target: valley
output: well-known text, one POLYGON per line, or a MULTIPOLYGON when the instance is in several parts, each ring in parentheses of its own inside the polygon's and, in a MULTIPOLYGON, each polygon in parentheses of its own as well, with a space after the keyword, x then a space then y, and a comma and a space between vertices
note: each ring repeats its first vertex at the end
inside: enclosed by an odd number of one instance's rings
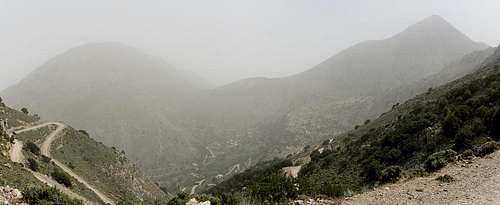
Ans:
MULTIPOLYGON (((108 20, 109 25, 95 19, 113 17, 115 12, 96 13, 95 18, 85 12, 64 14, 80 16, 83 27, 99 24, 99 29, 48 33, 40 28, 40 38, 20 41, 19 50, 4 51, 4 56, 20 55, 16 58, 0 60, 0 72, 12 62, 10 86, 0 89, 0 204, 33 205, 84 205, 99 204, 122 205, 261 205, 406 204, 495 204, 498 200, 500 130, 500 48, 481 40, 495 33, 480 26, 474 27, 455 12, 444 12, 444 17, 429 12, 400 14, 386 11, 373 17, 349 17, 348 12, 319 11, 320 5, 308 5, 309 13, 273 13, 271 20, 286 14, 292 20, 276 24, 251 24, 256 16, 230 10, 209 15, 192 25, 180 23, 191 20, 182 13, 192 12, 192 6, 164 13, 134 12, 146 5, 138 4, 127 9, 127 21, 108 20), (233 75, 238 69, 244 77, 221 85, 199 76, 217 75, 221 80, 233 75), (43 44, 45 37, 51 45, 19 55, 27 46, 43 44), (298 70, 292 66, 309 65, 296 72, 278 75, 279 70, 298 70), (330 20, 309 22, 305 19, 330 15, 330 20), (164 21, 149 25, 144 22, 156 16, 164 21), (30 70, 14 69, 40 62, 30 70), (266 77, 247 77, 252 73, 267 73, 266 77), (180 32, 186 32, 182 39, 170 38, 180 32), (24 72, 25 76, 16 80, 14 76, 24 72), (274 29, 286 29, 273 34, 274 29)), ((303 11, 306 6, 288 2, 277 10, 289 9, 303 11)), ((39 16, 48 23, 56 21, 46 13, 39 16)), ((59 25, 35 24, 41 28, 59 25)))

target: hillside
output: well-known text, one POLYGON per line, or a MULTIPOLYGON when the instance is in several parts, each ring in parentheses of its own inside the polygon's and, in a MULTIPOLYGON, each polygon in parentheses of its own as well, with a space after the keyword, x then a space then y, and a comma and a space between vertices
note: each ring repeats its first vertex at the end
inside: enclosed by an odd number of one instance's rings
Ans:
MULTIPOLYGON (((246 186, 245 194, 261 200, 279 201, 296 198, 301 194, 310 196, 329 197, 349 196, 356 192, 361 192, 371 187, 392 182, 401 178, 411 178, 417 176, 425 176, 442 168, 449 162, 456 160, 467 160, 475 156, 481 157, 493 152, 500 147, 500 134, 497 126, 500 118, 500 47, 477 68, 473 73, 439 87, 434 88, 392 108, 373 121, 367 121, 362 125, 334 139, 327 140, 321 144, 307 148, 302 152, 277 161, 255 167, 220 184, 210 191, 221 192, 240 191, 246 186), (297 166, 301 169, 297 178, 286 178, 281 173, 283 168, 297 166), (294 184, 298 184, 299 189, 296 191, 294 184)), ((423 191, 428 194, 437 194, 431 192, 423 191)))
MULTIPOLYGON (((122 150, 150 176, 167 190, 171 192, 206 189, 259 162, 299 151, 305 145, 318 142, 346 131, 367 119, 376 117, 393 104, 408 99, 425 87, 416 86, 412 88, 408 84, 417 83, 441 71, 444 67, 453 65, 467 54, 487 48, 483 44, 474 42, 440 17, 432 16, 387 39, 363 42, 348 48, 308 71, 284 78, 255 78, 243 80, 205 91, 203 84, 195 76, 173 69, 161 60, 124 45, 113 43, 91 44, 74 48, 50 60, 16 85, 2 92, 6 102, 18 107, 25 106, 38 112, 47 119, 63 120, 79 129, 86 129, 92 138, 122 150), (399 93, 387 90, 409 88, 399 93)), ((454 70, 435 81, 437 85, 467 74, 467 70, 454 70)), ((480 52, 469 64, 476 64, 486 54, 480 52)))
POLYGON ((102 203, 101 197, 97 195, 91 187, 97 190, 114 202, 147 203, 152 202, 157 199, 165 199, 166 195, 154 184, 142 175, 138 168, 131 164, 123 154, 114 148, 109 148, 89 137, 85 131, 78 131, 59 123, 44 123, 38 122, 38 118, 23 113, 2 105, 0 109, 0 121, 7 122, 7 127, 2 128, 1 159, 3 165, 0 171, 2 178, 0 185, 14 187, 25 193, 29 192, 32 188, 47 189, 46 183, 58 187, 57 189, 73 198, 81 200, 86 204, 97 204, 102 203), (59 182, 53 173, 62 172, 61 170, 69 169, 76 174, 69 173, 67 182, 59 182), (12 138, 8 138, 8 133, 15 130, 12 138), (54 142, 47 139, 53 132, 54 142), (62 132, 59 134, 60 127, 62 132))
POLYGON ((161 163, 165 167, 181 167, 187 161, 192 161, 198 150, 197 143, 178 123, 180 113, 176 107, 184 102, 186 97, 192 95, 204 87, 203 82, 193 75, 173 68, 162 60, 144 53, 136 49, 117 43, 97 43, 84 45, 71 49, 53 58, 38 68, 17 84, 2 92, 2 96, 6 102, 18 108, 24 106, 35 111, 48 120, 62 120, 80 129, 87 130, 92 138, 102 142, 106 145, 116 147, 121 150, 125 150, 129 158, 143 167, 151 167, 161 163))
MULTIPOLYGON (((193 105, 188 105, 185 113, 191 120, 187 125, 193 134, 205 144, 211 152, 205 151, 203 163, 207 165, 196 173, 224 173, 234 166, 247 167, 260 161, 300 151, 303 146, 330 138, 348 130, 367 119, 374 118, 395 104, 410 98, 416 94, 467 74, 473 70, 470 65, 475 66, 491 54, 492 50, 483 50, 484 45, 471 40, 440 17, 432 16, 387 39, 360 43, 343 51, 308 71, 284 78, 254 78, 240 81, 204 92, 192 100, 193 105), (427 83, 421 84, 424 80, 432 77, 427 83), (382 85, 377 88, 372 85, 382 85)), ((159 177, 160 181, 167 180, 159 177)))

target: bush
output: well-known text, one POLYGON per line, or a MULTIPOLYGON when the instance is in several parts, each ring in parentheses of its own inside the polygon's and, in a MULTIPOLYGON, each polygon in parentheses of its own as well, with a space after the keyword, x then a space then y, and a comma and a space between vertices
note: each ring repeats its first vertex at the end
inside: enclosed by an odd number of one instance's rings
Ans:
POLYGON ((345 190, 342 185, 338 184, 327 183, 327 184, 322 185, 320 192, 320 194, 327 195, 325 196, 332 197, 339 197, 344 195, 344 190, 345 190))
POLYGON ((190 199, 190 195, 186 193, 182 192, 178 194, 177 195, 177 196, 171 199, 167 204, 168 205, 185 205, 190 199))
POLYGON ((496 111, 491 122, 490 128, 491 126, 491 132, 490 130, 491 135, 494 140, 500 140, 500 110, 498 111, 496 111))
POLYGON ((433 154, 428 157, 424 164, 424 168, 425 168, 427 172, 433 172, 438 170, 442 168, 450 161, 452 161, 457 154, 455 151, 451 150, 444 150, 446 151, 441 151, 433 154))
POLYGON ((29 112, 27 108, 22 108, 21 111, 22 112, 27 115, 28 113, 29 115, 29 112))
POLYGON ((459 130, 455 137, 454 142, 455 140, 455 149, 458 150, 462 150, 467 149, 472 147, 472 141, 476 133, 475 134, 471 125, 467 124, 459 130))
POLYGON ((54 204, 75 205, 83 205, 83 202, 79 200, 74 199, 70 199, 69 197, 65 195, 55 188, 30 188, 23 192, 23 200, 29 204, 32 205, 50 205, 54 204))
POLYGON ((491 153, 492 153, 500 148, 500 144, 496 142, 492 141, 491 141, 483 144, 475 149, 475 155, 481 157, 483 157, 491 153))
POLYGON ((368 119, 366 121, 365 119, 364 125, 366 125, 370 123, 372 121, 368 119))
POLYGON ((253 197, 262 201, 282 202, 288 199, 294 199, 298 196, 298 192, 293 182, 293 179, 287 177, 283 174, 275 173, 277 174, 272 174, 264 177, 258 180, 256 184, 250 187, 250 192, 253 197))
POLYGON ((51 158, 45 155, 41 155, 43 156, 41 157, 43 162, 46 163, 50 163, 51 162, 51 158))
POLYGON ((197 200, 197 201, 201 202, 210 201, 210 204, 213 205, 222 205, 222 203, 220 199, 216 197, 214 197, 210 195, 205 194, 201 194, 195 197, 197 200))
POLYGON ((38 172, 39 170, 39 166, 38 162, 34 159, 32 158, 28 158, 28 167, 33 171, 38 172))
POLYGON ((461 123, 460 119, 457 118, 453 112, 448 112, 442 124, 442 128, 445 135, 446 136, 449 138, 454 138, 458 129, 461 127, 461 123))
POLYGON ((445 175, 437 177, 436 180, 444 183, 450 183, 454 181, 454 178, 449 175, 445 174, 445 175))
POLYGON ((458 160, 470 160, 475 156, 473 151, 469 149, 465 150, 462 154, 460 154, 458 158, 460 159, 458 160))
POLYGON ((393 182, 397 181, 400 177, 401 173, 401 167, 397 166, 390 166, 383 170, 382 171, 380 174, 380 181, 383 182, 393 182))
POLYGON ((33 142, 29 142, 24 146, 25 150, 26 150, 38 156, 41 154, 40 148, 34 143, 33 142))
POLYGON ((69 188, 72 187, 71 177, 66 173, 61 170, 57 169, 55 169, 51 174, 52 178, 59 183, 69 188))

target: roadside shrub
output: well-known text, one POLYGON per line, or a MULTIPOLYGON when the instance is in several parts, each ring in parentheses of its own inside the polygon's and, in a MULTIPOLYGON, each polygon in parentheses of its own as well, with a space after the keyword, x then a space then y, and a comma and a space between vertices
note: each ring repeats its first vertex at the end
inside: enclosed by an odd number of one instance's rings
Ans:
POLYGON ((298 192, 293 182, 293 179, 287 177, 283 174, 275 173, 264 177, 258 180, 256 184, 250 187, 250 192, 253 197, 262 201, 282 202, 288 199, 294 199, 298 196, 298 192))
POLYGON ((466 150, 461 154, 458 156, 459 160, 470 160, 475 156, 473 151, 469 149, 466 150))
POLYGON ((498 111, 496 111, 492 119, 490 127, 491 127, 491 132, 490 130, 491 135, 494 140, 500 140, 500 110, 498 111))
POLYGON ((41 154, 40 148, 34 143, 33 142, 29 142, 24 146, 25 150, 26 150, 38 156, 41 154))
POLYGON ((44 163, 50 163, 51 162, 51 158, 45 155, 41 155, 43 156, 41 158, 44 163))
POLYGON ((28 167, 33 171, 38 172, 39 170, 39 166, 38 162, 34 159, 32 158, 28 158, 28 167))
POLYGON ((455 137, 454 142, 455 140, 455 149, 458 150, 462 150, 467 149, 472 147, 472 141, 474 137, 477 134, 475 134, 471 125, 467 124, 459 130, 455 137))
POLYGON ((320 194, 327 195, 325 196, 332 197, 338 197, 343 196, 344 192, 345 189, 341 186, 343 185, 337 184, 336 184, 329 183, 325 184, 321 187, 320 194))
POLYGON ((61 170, 57 169, 55 169, 51 174, 52 178, 59 183, 69 188, 72 187, 71 177, 66 173, 61 170))
POLYGON ((481 157, 483 157, 491 153, 492 153, 500 148, 500 147, 499 143, 492 141, 491 141, 483 144, 475 149, 475 155, 481 157))
POLYGON ((443 121, 442 126, 443 131, 446 137, 450 138, 454 138, 458 129, 460 128, 461 124, 461 123, 460 119, 456 117, 456 116, 453 112, 449 111, 443 121))
POLYGON ((201 194, 195 197, 197 200, 197 201, 201 202, 210 201, 210 204, 213 205, 222 205, 222 203, 220 199, 216 197, 214 197, 210 195, 205 194, 201 194))
POLYGON ((363 174, 367 181, 370 182, 374 182, 378 180, 379 180, 381 171, 382 171, 383 167, 381 163, 377 159, 371 158, 364 167, 364 169, 363 174))
POLYGON ((382 171, 380 174, 380 181, 383 182, 393 182, 397 181, 400 177, 401 173, 401 167, 397 166, 390 166, 383 170, 382 171))
POLYGON ((76 199, 72 199, 65 195, 61 192, 55 188, 35 188, 33 187, 23 191, 23 200, 30 205, 53 205, 57 204, 72 205, 83 205, 82 201, 76 199))
POLYGON ((452 161, 457 154, 455 151, 451 150, 447 150, 443 151, 437 152, 428 157, 424 164, 424 167, 427 172, 433 172, 438 170, 442 168, 450 161, 452 161))
POLYGON ((190 195, 186 193, 182 192, 178 194, 177 195, 177 196, 171 199, 167 204, 168 205, 185 205, 190 199, 190 195))
POLYGON ((454 178, 447 174, 445 174, 445 175, 437 177, 436 180, 444 183, 450 183, 454 181, 454 178))

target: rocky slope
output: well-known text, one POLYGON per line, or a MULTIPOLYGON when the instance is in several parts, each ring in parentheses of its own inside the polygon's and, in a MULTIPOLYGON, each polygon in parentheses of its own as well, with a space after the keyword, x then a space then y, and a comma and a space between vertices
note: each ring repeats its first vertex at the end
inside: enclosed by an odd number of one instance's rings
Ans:
POLYGON ((92 192, 85 187, 92 187, 104 195, 110 196, 110 201, 135 203, 148 202, 158 199, 163 199, 167 197, 160 189, 139 171, 137 167, 130 163, 122 153, 114 148, 110 148, 90 138, 85 131, 77 131, 60 123, 54 123, 60 126, 53 130, 50 123, 39 123, 38 118, 25 114, 2 105, 0 109, 0 119, 2 123, 7 122, 7 126, 3 126, 0 130, 2 134, 0 142, 2 146, 0 148, 3 154, 0 159, 3 165, 0 169, 1 180, 0 185, 9 185, 20 189, 25 192, 32 188, 46 188, 47 179, 50 183, 59 183, 50 178, 57 169, 56 164, 72 172, 71 185, 66 187, 59 184, 55 187, 61 187, 63 192, 67 191, 78 198, 85 198, 84 203, 99 203, 99 199, 92 192), (34 144, 42 154, 34 152, 32 148, 22 147, 16 151, 12 151, 12 142, 19 144, 34 144), (12 154, 21 154, 23 157, 18 157, 15 163, 10 160, 12 154), (14 129, 16 134, 11 137, 9 135, 14 129), (53 137, 47 145, 47 138, 53 137), (52 156, 52 160, 45 156, 52 156), (48 164, 47 159, 53 162, 48 164), (81 183, 87 183, 84 187, 81 183), (23 165, 31 169, 24 168, 23 165))
POLYGON ((347 198, 342 204, 427 204, 497 204, 500 200, 500 152, 496 152, 483 158, 476 158, 471 161, 467 160, 449 164, 448 166, 437 172, 425 177, 403 180, 397 183, 379 187, 374 190, 347 198), (440 181, 436 179, 443 176, 447 176, 451 177, 449 181, 440 181))

